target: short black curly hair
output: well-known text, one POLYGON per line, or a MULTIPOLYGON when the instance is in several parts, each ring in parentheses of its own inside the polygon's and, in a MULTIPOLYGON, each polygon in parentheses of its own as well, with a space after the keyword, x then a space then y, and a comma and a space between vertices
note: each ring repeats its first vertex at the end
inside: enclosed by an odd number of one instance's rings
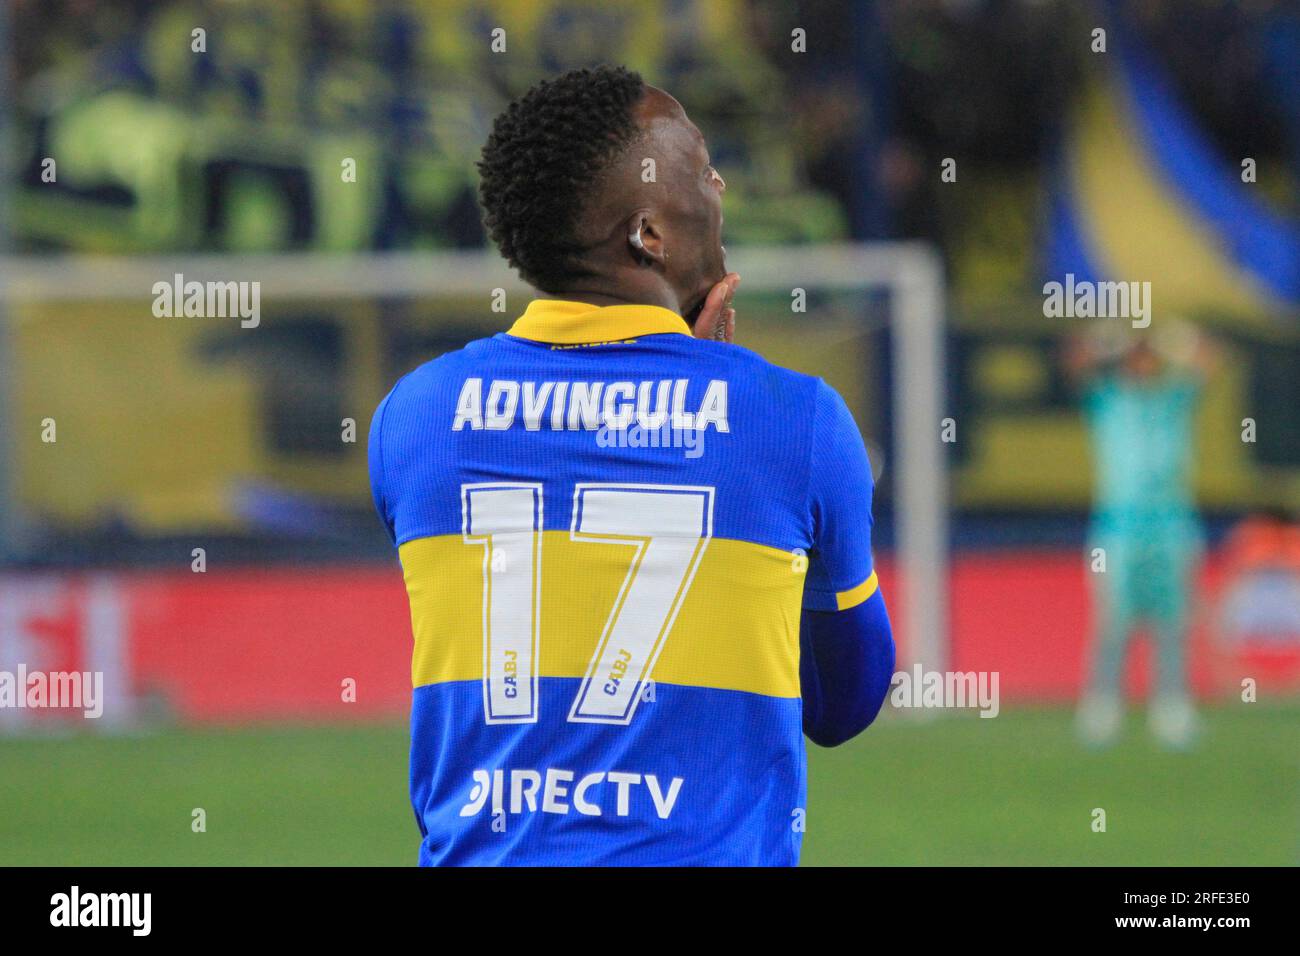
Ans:
POLYGON ((573 258, 581 249, 575 238, 575 227, 591 188, 603 170, 633 142, 639 130, 632 110, 647 89, 639 74, 622 68, 599 67, 572 71, 535 85, 497 116, 478 163, 485 228, 504 257, 528 283, 543 290, 564 288, 564 283, 578 275, 573 258))

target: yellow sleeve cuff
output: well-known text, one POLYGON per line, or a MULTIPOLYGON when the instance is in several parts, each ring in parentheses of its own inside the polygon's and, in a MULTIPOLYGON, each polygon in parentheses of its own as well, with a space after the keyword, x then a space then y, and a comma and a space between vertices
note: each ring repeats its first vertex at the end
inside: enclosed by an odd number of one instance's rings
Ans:
POLYGON ((869 577, 856 587, 836 594, 837 609, 842 611, 856 606, 866 601, 878 590, 878 579, 874 570, 869 577))

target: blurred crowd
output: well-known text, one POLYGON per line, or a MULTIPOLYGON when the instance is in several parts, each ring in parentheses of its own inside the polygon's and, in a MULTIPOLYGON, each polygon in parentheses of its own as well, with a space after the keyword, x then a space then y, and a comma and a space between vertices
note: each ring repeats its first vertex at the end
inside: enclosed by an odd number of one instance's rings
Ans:
POLYGON ((625 62, 681 97, 707 134, 731 185, 728 240, 785 242, 920 237, 940 243, 961 281, 1011 287, 1033 277, 1033 238, 1046 177, 1064 118, 1089 66, 1089 32, 1097 22, 1140 36, 1212 138, 1228 152, 1275 160, 1291 174, 1268 179, 1272 201, 1294 214, 1300 158, 1300 10, 1294 3, 1160 0, 1082 5, 1045 0, 830 0, 632 3, 292 0, 272 5, 210 0, 18 0, 11 12, 20 153, 14 232, 22 248, 138 251, 472 247, 484 242, 474 199, 476 153, 492 117, 507 100, 541 75, 598 60, 625 62), (362 172, 353 191, 338 190, 340 156, 354 158, 362 172), (962 190, 944 190, 937 172, 946 157, 956 158, 962 190), (42 161, 58 157, 58 183, 42 182, 42 161), (806 30, 806 53, 791 51, 794 29, 806 30), (505 27, 505 52, 492 52, 492 30, 505 27), (203 56, 191 50, 195 28, 205 31, 203 56))

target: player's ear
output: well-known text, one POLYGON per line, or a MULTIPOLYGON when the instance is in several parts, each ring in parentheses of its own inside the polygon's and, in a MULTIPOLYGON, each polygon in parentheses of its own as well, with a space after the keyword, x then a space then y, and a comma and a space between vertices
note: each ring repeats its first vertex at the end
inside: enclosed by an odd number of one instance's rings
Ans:
POLYGON ((661 266, 665 264, 666 253, 663 233, 649 210, 639 210, 626 220, 627 243, 633 258, 640 264, 648 266, 657 265, 661 266))

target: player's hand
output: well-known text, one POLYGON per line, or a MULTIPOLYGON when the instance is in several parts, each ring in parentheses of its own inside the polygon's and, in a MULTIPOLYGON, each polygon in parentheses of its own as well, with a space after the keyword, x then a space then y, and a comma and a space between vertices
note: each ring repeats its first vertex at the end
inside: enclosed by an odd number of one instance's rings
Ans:
POLYGON ((732 306, 734 293, 740 282, 740 276, 736 273, 729 273, 710 290, 694 326, 693 333, 695 337, 731 343, 734 339, 735 327, 735 310, 732 306))

